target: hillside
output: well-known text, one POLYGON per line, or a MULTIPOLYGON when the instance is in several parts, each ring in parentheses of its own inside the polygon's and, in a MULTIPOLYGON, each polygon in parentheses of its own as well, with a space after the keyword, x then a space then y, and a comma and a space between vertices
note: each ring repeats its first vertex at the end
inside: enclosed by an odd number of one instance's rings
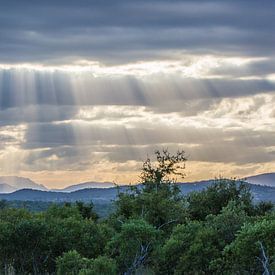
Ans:
MULTIPOLYGON (((62 202, 66 201, 70 202, 77 201, 88 201, 103 202, 110 201, 116 198, 117 194, 117 188, 108 188, 104 189, 100 188, 91 188, 89 189, 84 189, 72 192, 63 192, 45 191, 26 189, 19 190, 9 194, 0 194, 0 199, 10 200, 27 201, 35 201, 56 202, 62 202)), ((122 186, 121 190, 123 191, 127 188, 123 187, 122 186)))
POLYGON ((269 186, 275 187, 275 173, 264 173, 266 174, 261 174, 253 176, 246 178, 246 181, 252 184, 266 185, 269 186))

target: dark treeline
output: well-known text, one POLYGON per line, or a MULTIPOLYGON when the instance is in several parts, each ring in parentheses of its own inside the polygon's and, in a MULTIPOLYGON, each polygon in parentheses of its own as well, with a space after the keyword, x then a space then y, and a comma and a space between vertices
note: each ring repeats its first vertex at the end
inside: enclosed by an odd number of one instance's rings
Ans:
POLYGON ((182 175, 185 159, 184 151, 171 156, 168 151, 156 152, 156 163, 149 159, 144 162, 141 175, 142 186, 128 188, 128 192, 120 193, 114 204, 114 209, 108 217, 100 220, 93 205, 80 202, 46 206, 44 211, 33 212, 26 209, 12 208, 4 202, 0 202, 0 254, 1 274, 58 274, 63 275, 86 274, 107 274, 221 274, 272 274, 275 270, 275 215, 272 203, 263 202, 253 205, 251 194, 246 184, 236 180, 219 179, 205 190, 183 196, 175 183, 170 177, 182 175))
MULTIPOLYGON (((7 208, 24 209, 28 210, 30 212, 42 212, 53 206, 58 206, 63 207, 61 206, 67 205, 68 207, 68 202, 58 202, 36 201, 26 201, 12 200, 6 201, 8 200, 4 200, 0 201, 0 208, 4 206, 7 208)), ((114 209, 114 203, 112 202, 97 202, 90 205, 99 217, 101 219, 108 217, 112 212, 114 209)))

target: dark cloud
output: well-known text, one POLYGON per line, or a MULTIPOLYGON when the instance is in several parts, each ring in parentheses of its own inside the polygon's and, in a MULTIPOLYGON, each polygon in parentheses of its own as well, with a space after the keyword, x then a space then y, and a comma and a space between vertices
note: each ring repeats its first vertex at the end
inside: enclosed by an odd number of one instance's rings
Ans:
POLYGON ((132 1, 47 1, 41 2, 33 1, 23 2, 18 0, 1 3, 0 18, 0 57, 3 62, 41 61, 50 62, 74 59, 78 57, 118 63, 161 55, 175 50, 202 53, 214 53, 252 55, 274 55, 274 16, 275 4, 270 1, 240 1, 159 1, 153 0, 136 2, 132 1))

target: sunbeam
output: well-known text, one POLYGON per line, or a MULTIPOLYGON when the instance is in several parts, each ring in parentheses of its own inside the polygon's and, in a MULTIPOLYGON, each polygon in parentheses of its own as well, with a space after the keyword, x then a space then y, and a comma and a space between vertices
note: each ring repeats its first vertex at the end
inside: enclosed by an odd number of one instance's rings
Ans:
POLYGON ((87 6, 70 2, 65 12, 58 4, 49 3, 28 5, 28 9, 23 13, 7 3, 0 12, 0 51, 0 175, 19 175, 29 177, 48 186, 57 187, 82 180, 109 181, 115 180, 119 183, 136 182, 142 160, 157 149, 168 148, 173 152, 183 148, 189 157, 187 180, 197 180, 221 175, 241 177, 260 172, 272 172, 275 161, 275 102, 274 53, 272 28, 262 28, 271 17, 272 9, 266 9, 255 2, 251 7, 251 16, 235 17, 243 8, 242 3, 216 3, 162 2, 155 5, 143 2, 139 5, 122 1, 121 3, 87 5, 87 6), (8 13, 15 14, 12 21, 5 18, 8 13), (263 8, 263 13, 257 14, 263 8))

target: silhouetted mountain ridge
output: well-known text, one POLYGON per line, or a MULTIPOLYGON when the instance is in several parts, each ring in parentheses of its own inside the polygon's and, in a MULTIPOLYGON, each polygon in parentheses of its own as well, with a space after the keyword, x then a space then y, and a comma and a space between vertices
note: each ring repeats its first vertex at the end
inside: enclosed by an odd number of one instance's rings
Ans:
MULTIPOLYGON (((26 189, 19 190, 9 194, 0 194, 0 199, 10 200, 29 201, 61 202, 68 201, 68 202, 81 201, 92 201, 96 203, 103 202, 109 202, 117 198, 118 190, 115 186, 110 188, 95 188, 83 189, 71 192, 42 191, 38 190, 26 189)), ((255 201, 271 201, 275 202, 275 187, 248 184, 255 201)), ((179 183, 180 191, 181 189, 182 194, 187 194, 194 191, 201 191, 209 186, 214 182, 211 180, 194 183, 179 183)), ((120 192, 124 192, 127 190, 128 186, 120 186, 120 192)))
POLYGON ((265 174, 261 174, 248 177, 245 180, 250 183, 253 184, 257 184, 269 186, 275 187, 275 173, 263 173, 265 174))
MULTIPOLYGON (((61 189, 49 189, 44 186, 33 181, 27 178, 22 177, 10 176, 0 177, 0 193, 9 193, 13 192, 17 190, 26 189, 31 189, 44 191, 63 192, 71 192, 83 189, 92 188, 108 188, 115 187, 115 184, 111 182, 95 182, 93 181, 89 182, 85 182, 71 185, 61 189)), ((252 184, 271 186, 275 187, 275 173, 264 173, 266 174, 261 174, 245 178, 246 181, 252 184)), ((196 189, 198 184, 200 189, 202 185, 208 184, 212 179, 210 180, 205 180, 194 182, 187 182, 182 184, 189 185, 196 189)))

